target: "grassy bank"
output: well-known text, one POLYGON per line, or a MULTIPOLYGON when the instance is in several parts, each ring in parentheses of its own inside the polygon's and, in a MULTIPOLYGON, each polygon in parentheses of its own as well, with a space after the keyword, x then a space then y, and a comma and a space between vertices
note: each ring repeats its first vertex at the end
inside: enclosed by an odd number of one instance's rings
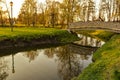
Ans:
POLYGON ((10 39, 8 40, 15 40, 13 41, 20 39, 26 40, 30 40, 39 38, 43 39, 41 38, 53 38, 51 37, 55 38, 60 42, 71 42, 79 38, 77 38, 77 37, 69 33, 65 30, 62 30, 50 28, 14 28, 14 31, 12 32, 11 33, 10 28, 0 28, 0 41, 6 40, 10 39))
POLYGON ((120 34, 118 34, 114 35, 109 41, 107 41, 105 45, 104 45, 94 53, 93 58, 95 62, 89 65, 78 77, 73 79, 74 80, 120 80, 120 62, 119 64, 120 60, 120 34))
POLYGON ((64 30, 49 28, 14 28, 14 31, 12 32, 11 33, 10 28, 0 28, 0 50, 5 49, 22 47, 39 46, 51 44, 53 45, 58 44, 63 44, 70 43, 79 39, 78 37, 74 35, 69 33, 68 31, 64 30))

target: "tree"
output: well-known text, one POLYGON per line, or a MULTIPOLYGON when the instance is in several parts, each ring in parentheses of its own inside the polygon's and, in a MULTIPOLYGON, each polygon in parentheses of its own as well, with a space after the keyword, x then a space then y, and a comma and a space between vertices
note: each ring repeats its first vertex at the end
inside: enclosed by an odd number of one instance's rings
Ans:
POLYGON ((114 12, 113 13, 114 21, 120 21, 120 0, 115 0, 114 3, 114 12))
POLYGON ((1 23, 0 21, 1 25, 3 25, 3 16, 2 18, 3 14, 2 7, 0 5, 0 19, 1 23))
POLYGON ((60 3, 56 1, 53 1, 51 7, 51 11, 50 15, 51 19, 51 23, 53 27, 57 24, 58 24, 59 18, 58 20, 59 10, 59 5, 60 3))
POLYGON ((65 16, 66 20, 65 20, 67 25, 71 22, 73 22, 73 14, 72 16, 73 12, 72 13, 73 8, 74 0, 63 0, 63 2, 64 8, 63 6, 64 10, 63 8, 63 14, 65 14, 65 16), (66 4, 66 5, 65 6, 65 4, 66 4))
POLYGON ((76 21, 76 17, 77 13, 76 15, 77 11, 81 11, 79 10, 80 8, 79 0, 63 0, 63 3, 61 5, 62 12, 62 16, 66 17, 63 19, 65 19, 63 23, 67 24, 69 27, 69 23, 76 21))
POLYGON ((33 23, 33 27, 34 26, 36 22, 35 17, 37 14, 37 4, 36 0, 25 0, 25 1, 22 6, 19 16, 19 19, 25 19, 21 21, 25 21, 25 22, 29 27, 31 23, 32 25, 33 23))
POLYGON ((81 10, 82 14, 83 18, 82 17, 83 21, 93 21, 95 18, 95 2, 92 0, 81 0, 81 2, 82 12, 81 10))
POLYGON ((59 14, 60 10, 59 12, 60 6, 60 2, 52 0, 53 1, 49 0, 46 0, 46 5, 47 3, 46 8, 46 12, 45 10, 46 14, 47 22, 49 25, 50 26, 54 27, 57 23, 58 25, 59 20, 59 16, 58 18, 59 14))
POLYGON ((100 17, 99 17, 101 20, 106 21, 108 18, 107 19, 108 15, 107 17, 108 13, 108 4, 105 2, 101 2, 101 4, 99 14, 100 17))
POLYGON ((6 21, 6 23, 8 18, 10 24, 11 24, 10 15, 8 8, 8 6, 6 2, 6 0, 0 0, 0 5, 1 9, 0 12, 1 22, 2 26, 5 22, 6 21), (2 8, 4 5, 6 8, 7 9, 3 11, 2 8), (6 19, 7 20, 5 20, 5 19, 6 19))
POLYGON ((105 21, 120 21, 120 1, 118 0, 104 0, 106 1, 102 0, 100 4, 100 8, 99 13, 100 18, 105 21))
POLYGON ((39 3, 38 6, 38 11, 39 15, 38 13, 39 22, 41 25, 42 23, 44 27, 46 22, 45 17, 45 7, 46 7, 44 3, 39 3))

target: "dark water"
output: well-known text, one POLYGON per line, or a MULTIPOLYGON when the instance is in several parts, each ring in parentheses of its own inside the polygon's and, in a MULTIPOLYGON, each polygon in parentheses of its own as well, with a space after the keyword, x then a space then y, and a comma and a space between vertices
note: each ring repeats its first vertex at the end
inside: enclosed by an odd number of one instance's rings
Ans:
POLYGON ((21 52, 15 53, 17 54, 12 54, 8 56, 6 56, 0 57, 0 80, 69 80, 75 76, 76 76, 81 73, 83 69, 89 65, 91 62, 92 64, 92 53, 97 49, 95 48, 90 48, 76 45, 70 44, 68 45, 67 45, 51 48, 39 49, 27 51, 21 52))

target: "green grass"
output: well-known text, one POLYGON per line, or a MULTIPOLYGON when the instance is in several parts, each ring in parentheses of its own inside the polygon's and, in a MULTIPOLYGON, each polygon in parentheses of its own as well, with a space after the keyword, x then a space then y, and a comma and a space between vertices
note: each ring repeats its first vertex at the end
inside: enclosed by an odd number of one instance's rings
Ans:
POLYGON ((69 33, 65 30, 56 29, 52 28, 14 28, 14 31, 12 32, 11 33, 10 28, 0 28, 0 41, 9 39, 12 40, 22 39, 26 40, 30 40, 36 38, 34 39, 39 38, 43 38, 56 37, 58 41, 59 40, 61 42, 71 42, 78 39, 77 37, 69 33))
POLYGON ((95 62, 89 65, 82 73, 83 74, 78 75, 80 76, 74 79, 75 80, 120 80, 120 34, 117 34, 115 35, 104 45, 94 53, 93 58, 95 61, 95 62))

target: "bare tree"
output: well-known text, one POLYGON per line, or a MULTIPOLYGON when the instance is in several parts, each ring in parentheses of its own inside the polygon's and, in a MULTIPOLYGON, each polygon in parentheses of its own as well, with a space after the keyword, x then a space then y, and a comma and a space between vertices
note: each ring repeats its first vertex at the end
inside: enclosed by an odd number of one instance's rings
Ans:
POLYGON ((104 0, 106 1, 102 0, 100 4, 100 10, 99 11, 100 15, 99 15, 102 20, 107 21, 120 21, 120 1, 118 0, 104 0))
POLYGON ((113 10, 114 21, 120 21, 120 1, 119 0, 115 0, 114 3, 114 12, 113 10))

